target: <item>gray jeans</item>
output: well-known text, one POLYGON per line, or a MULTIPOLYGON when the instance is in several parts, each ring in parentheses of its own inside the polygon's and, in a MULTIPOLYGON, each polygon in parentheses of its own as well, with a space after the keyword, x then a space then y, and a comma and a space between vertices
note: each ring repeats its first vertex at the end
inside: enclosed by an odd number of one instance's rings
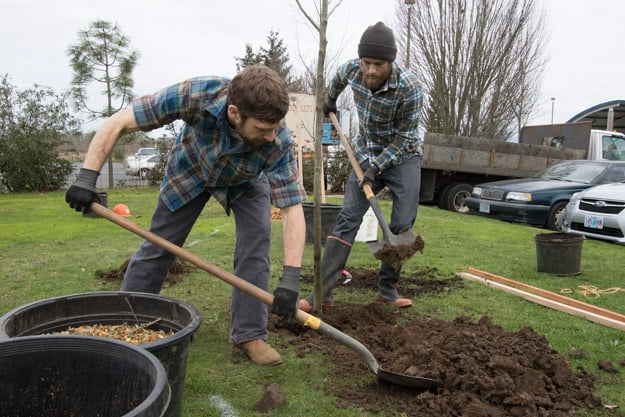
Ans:
MULTIPOLYGON (((394 235, 409 227, 412 228, 416 219, 418 207, 421 176, 421 157, 416 156, 400 164, 386 169, 377 177, 372 187, 373 193, 378 193, 386 186, 390 190, 392 198, 392 210, 389 228, 394 235)), ((343 204, 342 208, 337 218, 335 227, 332 235, 349 243, 353 243, 364 216, 370 205, 366 197, 359 186, 359 182, 353 169, 346 182, 343 204)), ((363 171, 368 167, 368 163, 362 165, 363 171)))
MULTIPOLYGON (((271 215, 269 184, 265 177, 254 180, 241 198, 229 202, 235 219, 236 235, 236 244, 233 258, 234 274, 267 292, 269 288, 270 268, 271 215)), ((169 269, 175 261, 175 256, 148 241, 143 241, 129 263, 121 288, 124 291, 159 293, 166 278, 169 269)), ((266 305, 243 292, 233 288, 231 302, 231 342, 237 344, 250 340, 262 339, 267 341, 267 331, 268 309, 266 305)), ((149 230, 179 246, 183 245, 194 224, 210 197, 209 193, 205 192, 175 212, 169 210, 159 196, 149 230)), ((216 279, 211 276, 206 279, 216 279)))

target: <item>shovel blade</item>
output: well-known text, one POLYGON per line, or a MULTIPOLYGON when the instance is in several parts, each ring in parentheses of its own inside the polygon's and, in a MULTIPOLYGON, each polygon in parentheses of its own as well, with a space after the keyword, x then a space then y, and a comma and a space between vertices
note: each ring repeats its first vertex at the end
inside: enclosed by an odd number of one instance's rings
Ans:
POLYGON ((377 374, 378 380, 384 382, 409 388, 424 389, 435 388, 442 386, 441 382, 430 378, 406 375, 397 373, 379 368, 377 374))
POLYGON ((383 261, 394 265, 401 264, 414 255, 415 252, 423 250, 424 244, 420 236, 415 236, 410 228, 396 235, 389 233, 384 235, 382 241, 377 241, 367 242, 368 247, 375 257, 383 261))

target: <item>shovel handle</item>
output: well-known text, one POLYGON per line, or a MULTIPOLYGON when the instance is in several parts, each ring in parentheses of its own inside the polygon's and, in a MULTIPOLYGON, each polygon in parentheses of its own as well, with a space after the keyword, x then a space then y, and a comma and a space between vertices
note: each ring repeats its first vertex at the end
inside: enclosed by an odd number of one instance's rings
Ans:
MULTIPOLYGON (((345 136, 339 124, 335 113, 331 112, 330 111, 329 116, 338 134, 347 154, 353 169, 359 181, 362 181, 364 174, 353 152, 351 145, 345 136)), ((391 236, 392 233, 383 215, 380 207, 369 183, 362 184, 362 189, 372 208, 382 228, 383 234, 386 237, 391 236)))

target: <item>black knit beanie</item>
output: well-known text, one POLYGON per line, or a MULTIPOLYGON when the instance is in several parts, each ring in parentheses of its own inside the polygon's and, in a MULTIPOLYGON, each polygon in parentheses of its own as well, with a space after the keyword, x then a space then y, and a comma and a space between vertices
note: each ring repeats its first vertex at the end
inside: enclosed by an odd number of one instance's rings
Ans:
POLYGON ((395 60, 397 50, 396 48, 394 36, 392 30, 381 22, 379 22, 374 25, 368 27, 362 35, 358 47, 358 53, 360 58, 371 58, 384 60, 392 62, 395 60))

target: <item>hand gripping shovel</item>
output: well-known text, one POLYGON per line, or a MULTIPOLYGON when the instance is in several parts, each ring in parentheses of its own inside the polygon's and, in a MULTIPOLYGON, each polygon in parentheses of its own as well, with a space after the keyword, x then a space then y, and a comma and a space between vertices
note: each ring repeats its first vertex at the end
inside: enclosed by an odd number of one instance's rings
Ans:
MULTIPOLYGON (((412 256, 417 251, 423 251, 424 243, 420 236, 415 237, 411 229, 407 229, 396 235, 391 232, 373 192, 370 184, 365 183, 362 188, 383 231, 383 237, 382 242, 375 241, 367 242, 369 249, 377 259, 395 266, 400 265, 412 256)), ((331 112, 329 115, 334 126, 339 136, 358 179, 361 182, 364 176, 361 168, 353 153, 350 143, 344 135, 341 129, 335 114, 331 112)))
MULTIPOLYGON (((123 217, 114 213, 103 206, 94 202, 90 207, 92 212, 122 227, 152 243, 163 248, 181 259, 185 260, 266 304, 271 307, 273 300, 273 295, 224 270, 219 267, 204 260, 161 237, 135 224, 123 217)), ((356 340, 325 323, 318 318, 302 311, 298 310, 295 317, 300 323, 315 330, 321 334, 325 335, 359 353, 365 360, 370 371, 377 376, 378 380, 410 388, 429 388, 436 387, 441 385, 439 381, 428 378, 404 375, 382 369, 372 354, 366 347, 356 340)))

